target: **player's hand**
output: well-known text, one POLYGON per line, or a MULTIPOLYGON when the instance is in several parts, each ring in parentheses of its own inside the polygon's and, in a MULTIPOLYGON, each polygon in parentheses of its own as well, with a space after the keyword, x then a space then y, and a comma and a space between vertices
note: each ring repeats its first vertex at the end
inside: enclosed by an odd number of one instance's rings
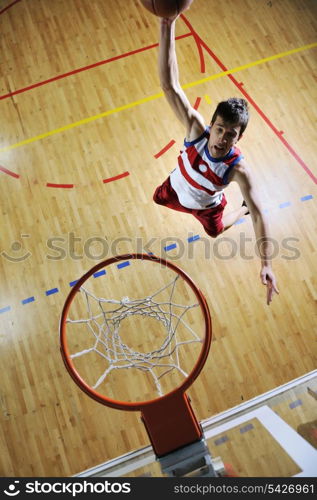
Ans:
POLYGON ((275 276, 270 266, 263 266, 261 270, 261 280, 263 284, 267 286, 267 305, 269 305, 272 300, 274 294, 279 294, 279 291, 277 287, 277 284, 275 276))

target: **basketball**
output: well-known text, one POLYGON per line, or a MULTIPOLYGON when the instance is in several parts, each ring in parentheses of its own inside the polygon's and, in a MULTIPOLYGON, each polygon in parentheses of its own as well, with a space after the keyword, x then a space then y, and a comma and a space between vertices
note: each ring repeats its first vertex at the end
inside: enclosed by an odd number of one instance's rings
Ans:
POLYGON ((189 8, 193 0, 140 0, 141 4, 150 12, 155 15, 159 17, 171 18, 175 17, 188 8, 189 8))

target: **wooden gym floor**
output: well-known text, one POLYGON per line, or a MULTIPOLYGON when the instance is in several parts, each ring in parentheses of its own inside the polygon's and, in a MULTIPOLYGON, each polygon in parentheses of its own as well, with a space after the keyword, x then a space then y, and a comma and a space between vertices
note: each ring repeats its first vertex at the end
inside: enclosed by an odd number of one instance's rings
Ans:
MULTIPOLYGON (((317 3, 313 0, 228 0, 224 2, 196 0, 177 24, 177 49, 181 80, 191 101, 209 121, 217 102, 234 95, 247 97, 251 110, 251 121, 239 145, 256 176, 259 192, 269 220, 274 250, 274 267, 281 293, 267 308, 264 289, 259 280, 260 263, 255 254, 253 230, 248 216, 217 240, 208 240, 195 218, 156 206, 152 201, 153 190, 171 173, 185 133, 161 95, 157 72, 158 20, 133 0, 0 0, 1 60, 0 64, 1 288, 0 306, 2 386, 1 391, 0 471, 2 476, 69 476, 149 443, 139 415, 102 407, 80 391, 64 369, 59 350, 59 317, 71 283, 101 258, 142 248, 174 260, 194 279, 205 294, 212 313, 214 343, 202 374, 189 392, 196 415, 200 421, 316 369, 316 150, 316 135, 317 3)), ((227 188, 228 209, 240 206, 242 199, 236 185, 227 188)))

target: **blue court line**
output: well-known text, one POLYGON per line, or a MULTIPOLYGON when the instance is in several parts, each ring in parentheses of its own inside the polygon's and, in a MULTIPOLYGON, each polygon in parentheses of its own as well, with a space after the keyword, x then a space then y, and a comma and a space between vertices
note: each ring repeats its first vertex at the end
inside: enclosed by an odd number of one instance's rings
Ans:
POLYGON ((200 235, 194 235, 194 236, 187 238, 187 241, 190 243, 195 241, 199 239, 200 239, 200 235))
POLYGON ((49 290, 48 289, 45 293, 47 297, 48 296, 59 292, 58 288, 54 288, 49 290))
POLYGON ((72 287, 78 282, 78 278, 77 280, 71 281, 69 284, 70 287, 72 287))
POLYGON ((292 409, 296 408, 297 407, 302 405, 303 404, 301 400, 299 399, 289 404, 289 408, 292 409))
POLYGON ((127 261, 117 264, 117 268, 120 269, 126 267, 130 265, 130 261, 127 261))
POLYGON ((7 306, 1 309, 0 310, 0 314, 7 312, 10 310, 11 310, 11 306, 7 306))
POLYGON ((178 244, 175 243, 171 244, 167 246, 164 247, 164 251, 168 251, 173 249, 177 247, 177 245, 178 244))
MULTIPOLYGON (((293 204, 289 201, 288 201, 280 204, 279 203, 279 208, 282 209, 290 206, 293 204)), ((313 198, 313 196, 312 195, 308 195, 300 198, 300 201, 307 201, 313 198)), ((247 220, 244 218, 240 218, 239 220, 234 223, 234 225, 238 225, 243 223, 247 220)), ((268 209, 264 209, 264 213, 266 214, 270 211, 268 209)))
POLYGON ((243 223, 247 220, 244 218, 240 218, 239 220, 234 223, 234 225, 238 225, 243 223))
MULTIPOLYGON (((200 239, 200 235, 195 235, 187 238, 188 243, 191 243, 200 239)), ((58 288, 53 288, 45 292, 46 296, 48 296, 59 292, 58 288)), ((306 195, 302 197, 301 196, 300 201, 303 202, 313 199, 315 197, 312 195, 306 195)), ((28 298, 21 301, 23 305, 36 301, 35 300, 34 296, 28 298)), ((279 204, 279 209, 285 208, 291 206, 291 202, 286 202, 279 204)), ((177 243, 175 243, 165 247, 164 246, 164 250, 167 251, 171 250, 177 247, 177 243)), ((0 315, 11 310, 11 306, 7 306, 0 309, 0 315)), ((129 262, 128 261, 117 265, 118 269, 128 266, 129 262)), ((246 218, 241 218, 233 225, 239 225, 246 221, 246 218)), ((104 270, 94 273, 94 278, 105 274, 104 270)), ((73 281, 69 282, 69 286, 72 287, 78 282, 78 279, 73 281)), ((264 213, 266 213, 270 210, 264 208, 264 213)), ((153 252, 148 252, 148 255, 154 255, 153 252)))
POLYGON ((291 202, 283 202, 285 203, 281 203, 279 206, 280 209, 285 208, 291 205, 291 202))
POLYGON ((240 433, 242 434, 251 430, 255 428, 254 427, 252 424, 248 424, 245 426, 240 428, 240 433))
POLYGON ((228 436, 224 435, 226 436, 224 436, 220 438, 215 440, 214 443, 217 447, 218 446, 229 440, 228 436))
POLYGON ((93 274, 93 277, 96 278, 106 274, 106 273, 105 269, 103 269, 93 274))
POLYGON ((29 303, 34 302, 35 300, 34 296, 30 296, 32 297, 29 297, 21 301, 22 304, 25 305, 29 303))

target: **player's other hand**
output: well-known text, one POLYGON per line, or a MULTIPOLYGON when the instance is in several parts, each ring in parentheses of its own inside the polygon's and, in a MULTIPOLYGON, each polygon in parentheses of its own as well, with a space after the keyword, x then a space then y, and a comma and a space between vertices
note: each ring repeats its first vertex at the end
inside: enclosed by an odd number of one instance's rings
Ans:
POLYGON ((260 274, 262 283, 267 286, 267 305, 269 305, 272 300, 274 294, 279 294, 279 289, 278 291, 276 279, 271 267, 269 266, 263 266, 260 274))

